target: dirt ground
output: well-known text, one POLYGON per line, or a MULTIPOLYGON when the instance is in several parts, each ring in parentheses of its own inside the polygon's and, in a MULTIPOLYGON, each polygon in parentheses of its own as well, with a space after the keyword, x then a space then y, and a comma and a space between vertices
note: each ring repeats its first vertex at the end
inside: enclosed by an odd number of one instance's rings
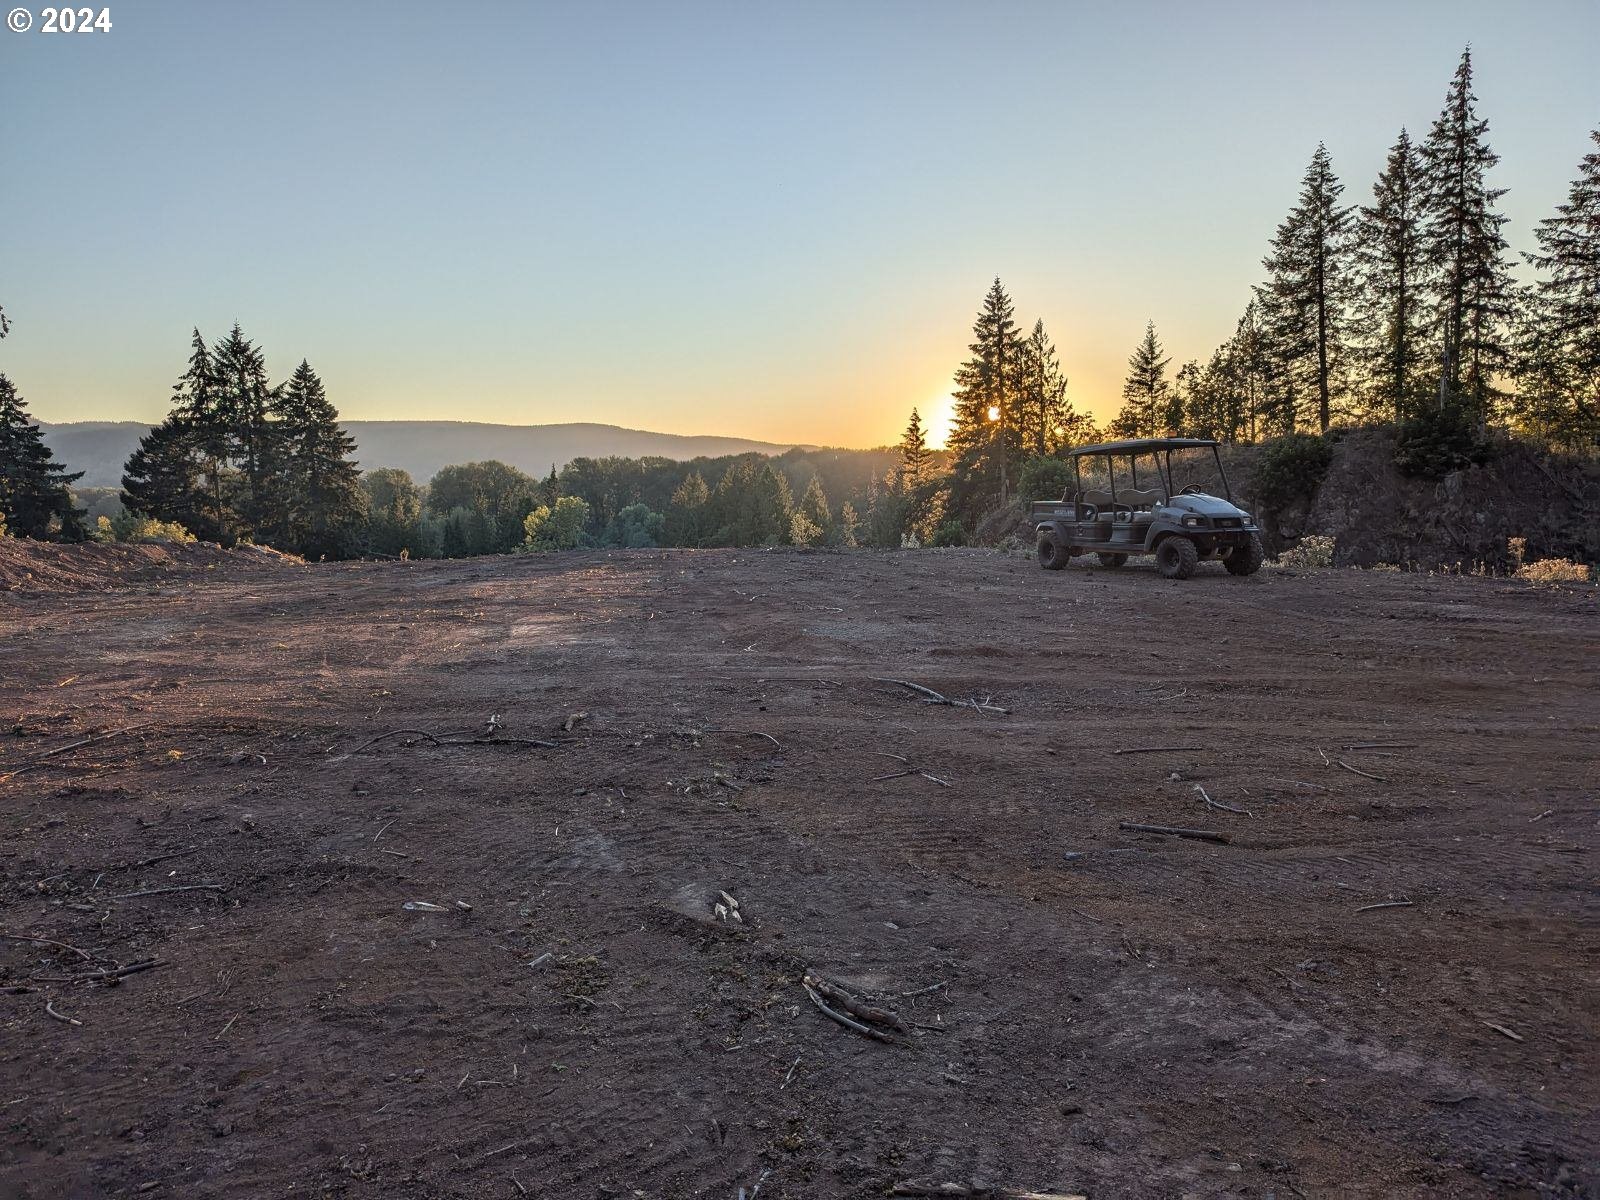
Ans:
POLYGON ((982 551, 834 554, 730 549, 212 571, 97 590, 0 594, 0 931, 0 1195, 7 1197, 722 1197, 881 1197, 904 1181, 1129 1197, 1600 1196, 1600 783, 1597 589, 1354 571, 1162 580, 1148 567, 1043 573, 1025 559, 982 551), (911 1023, 887 1045, 833 1023, 801 988, 808 967, 911 1023), (1227 844, 1121 830, 1121 821, 1220 831, 1227 844), (889 678, 1009 710, 937 705, 889 678), (88 976, 159 960, 107 983, 88 976), (743 920, 714 914, 725 890, 743 920))

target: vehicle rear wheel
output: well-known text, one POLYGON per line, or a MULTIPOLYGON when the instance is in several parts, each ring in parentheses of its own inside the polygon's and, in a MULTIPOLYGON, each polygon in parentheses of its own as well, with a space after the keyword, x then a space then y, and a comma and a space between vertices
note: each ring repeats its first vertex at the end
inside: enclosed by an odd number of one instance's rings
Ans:
POLYGON ((1070 556, 1067 549, 1048 536, 1040 536, 1037 545, 1037 561, 1042 568, 1048 570, 1060 570, 1067 566, 1070 556))
POLYGON ((1102 567, 1109 569, 1119 568, 1125 565, 1129 555, 1113 552, 1097 552, 1098 561, 1102 567))
POLYGON ((1193 541, 1186 537, 1174 535, 1163 540, 1156 550, 1156 564, 1161 575, 1170 579, 1187 579, 1192 575, 1198 562, 1198 551, 1193 541))
POLYGON ((1252 533, 1245 545, 1233 547, 1224 561, 1227 570, 1237 576, 1248 576, 1258 571, 1264 561, 1264 551, 1259 535, 1252 533))

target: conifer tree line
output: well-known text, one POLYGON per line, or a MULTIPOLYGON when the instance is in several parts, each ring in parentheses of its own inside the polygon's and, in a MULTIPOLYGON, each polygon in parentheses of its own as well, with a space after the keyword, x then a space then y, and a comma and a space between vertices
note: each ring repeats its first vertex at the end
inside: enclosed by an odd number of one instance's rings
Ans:
POLYGON ((179 525, 198 538, 226 545, 249 541, 313 558, 338 558, 358 551, 366 511, 352 439, 339 424, 338 415, 314 369, 304 360, 283 383, 271 384, 264 354, 235 324, 227 335, 209 346, 197 328, 193 333, 187 367, 173 388, 172 409, 165 420, 143 437, 125 466, 121 500, 130 513, 179 525))
MULTIPOLYGON (((1303 177, 1297 202, 1275 231, 1263 262, 1264 273, 1231 336, 1205 363, 1187 362, 1171 377, 1152 324, 1133 356, 1122 409, 1108 431, 1118 437, 1192 435, 1249 441, 1358 423, 1391 422, 1411 431, 1445 428, 1480 437, 1498 426, 1564 450, 1591 453, 1600 445, 1600 152, 1583 157, 1567 201, 1533 231, 1539 251, 1522 255, 1536 274, 1530 286, 1517 286, 1499 202, 1505 191, 1489 180, 1499 157, 1488 145, 1488 122, 1478 113, 1470 49, 1463 53, 1438 117, 1420 142, 1401 128, 1366 203, 1350 204, 1326 147, 1318 144, 1303 177)), ((1589 138, 1599 152, 1600 131, 1589 138)))
MULTIPOLYGON (((41 431, 29 415, 24 400, 8 376, 0 372, 0 535, 80 541, 89 537, 82 510, 76 506, 70 487, 83 473, 69 473, 53 457, 43 441, 41 431)), ((11 320, 0 306, 0 340, 11 332, 11 320)))

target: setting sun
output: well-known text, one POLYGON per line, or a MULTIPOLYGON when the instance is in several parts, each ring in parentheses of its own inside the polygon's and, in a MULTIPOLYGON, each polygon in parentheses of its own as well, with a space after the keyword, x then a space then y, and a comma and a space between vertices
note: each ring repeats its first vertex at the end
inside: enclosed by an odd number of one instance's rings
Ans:
POLYGON ((946 449, 948 436, 954 424, 955 401, 952 395, 944 393, 931 400, 923 410, 926 444, 933 449, 946 449))

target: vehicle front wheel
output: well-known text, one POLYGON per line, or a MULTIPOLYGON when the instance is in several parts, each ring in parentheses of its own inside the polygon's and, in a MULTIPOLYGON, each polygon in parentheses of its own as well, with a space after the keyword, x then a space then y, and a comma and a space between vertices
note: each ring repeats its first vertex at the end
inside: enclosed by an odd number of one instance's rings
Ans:
POLYGON ((1171 536, 1162 541, 1156 550, 1156 564, 1161 575, 1170 579, 1187 579, 1193 574, 1198 562, 1198 552, 1193 540, 1182 536, 1171 536))
POLYGON ((1264 551, 1259 535, 1252 533, 1245 545, 1233 547, 1224 561, 1227 570, 1237 576, 1247 576, 1253 574, 1259 570, 1264 560, 1264 551))
POLYGON ((1097 552, 1097 557, 1101 566, 1108 569, 1120 568, 1125 565, 1128 555, 1114 552, 1097 552))
POLYGON ((1070 556, 1066 548, 1047 536, 1040 536, 1037 545, 1037 561, 1042 568, 1048 570, 1060 570, 1067 566, 1070 556))

